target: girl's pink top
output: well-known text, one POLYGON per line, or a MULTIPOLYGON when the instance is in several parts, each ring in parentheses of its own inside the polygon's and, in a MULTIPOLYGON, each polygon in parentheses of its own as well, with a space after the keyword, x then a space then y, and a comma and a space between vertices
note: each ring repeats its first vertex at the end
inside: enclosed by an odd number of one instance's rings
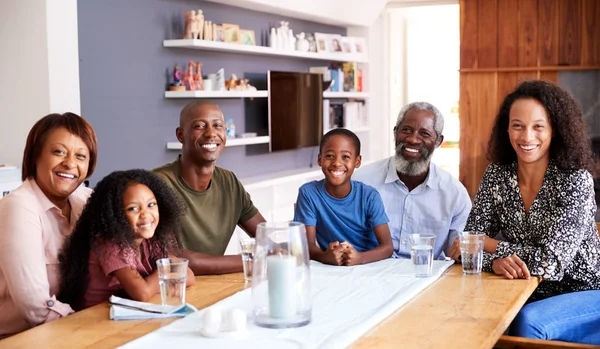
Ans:
POLYGON ((137 270, 140 275, 145 278, 151 274, 156 268, 156 260, 165 257, 160 254, 160 249, 152 247, 148 240, 143 240, 140 249, 140 259, 137 258, 135 250, 128 246, 122 253, 117 245, 113 243, 106 243, 92 247, 89 260, 89 283, 85 294, 83 307, 87 308, 100 303, 107 301, 111 295, 120 295, 122 287, 118 280, 113 274, 114 271, 124 268, 131 268, 137 270))

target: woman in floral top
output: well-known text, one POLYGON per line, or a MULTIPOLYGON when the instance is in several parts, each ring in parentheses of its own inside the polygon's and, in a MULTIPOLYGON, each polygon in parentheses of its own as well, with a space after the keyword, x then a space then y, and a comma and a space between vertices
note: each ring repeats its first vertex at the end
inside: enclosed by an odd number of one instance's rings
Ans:
MULTIPOLYGON (((511 334, 517 336, 595 344, 600 344, 600 240, 594 218, 596 210, 593 179, 590 173, 594 166, 590 143, 580 109, 569 94, 554 84, 541 81, 527 81, 518 86, 502 103, 490 139, 488 155, 492 162, 488 167, 480 184, 465 230, 486 233, 483 269, 511 279, 541 277, 543 281, 517 316, 510 329, 511 334), (492 239, 498 233, 502 233, 504 241, 492 239)), ((461 253, 456 242, 449 254, 456 260, 461 253)))

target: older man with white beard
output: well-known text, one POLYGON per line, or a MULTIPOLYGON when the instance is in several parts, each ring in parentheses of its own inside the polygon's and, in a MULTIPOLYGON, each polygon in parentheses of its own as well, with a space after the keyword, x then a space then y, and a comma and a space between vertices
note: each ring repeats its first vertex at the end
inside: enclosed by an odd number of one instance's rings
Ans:
POLYGON ((447 172, 430 161, 434 150, 442 143, 444 122, 443 116, 436 107, 426 102, 414 102, 405 106, 399 113, 394 131, 396 151, 394 156, 378 161, 363 168, 355 173, 354 179, 375 187, 380 193, 388 216, 390 220, 389 225, 394 247, 394 257, 410 257, 409 235, 416 233, 431 233, 436 235, 434 259, 444 259, 459 232, 463 230, 471 208, 471 201, 465 187, 447 172))

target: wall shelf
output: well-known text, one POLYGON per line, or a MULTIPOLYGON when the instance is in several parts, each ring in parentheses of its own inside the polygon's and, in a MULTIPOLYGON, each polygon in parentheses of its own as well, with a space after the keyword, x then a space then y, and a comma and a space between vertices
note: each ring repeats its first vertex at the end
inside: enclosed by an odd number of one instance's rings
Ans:
POLYGON ((165 91, 165 98, 266 98, 268 95, 268 91, 264 90, 260 91, 165 91))
MULTIPOLYGON (((240 146, 245 145, 261 144, 265 144, 270 142, 270 136, 259 136, 257 137, 239 138, 231 139, 227 139, 226 143, 226 147, 240 146)), ((182 149, 182 144, 179 142, 167 142, 166 147, 169 150, 178 150, 182 149)))
POLYGON ((173 40, 163 40, 163 47, 185 48, 225 52, 233 52, 260 55, 265 55, 289 57, 337 62, 345 62, 368 63, 368 57, 363 54, 335 53, 327 53, 307 52, 279 50, 269 47, 217 42, 211 41, 191 39, 177 39, 173 40))
MULTIPOLYGON (((268 91, 264 90, 258 91, 165 91, 165 98, 264 98, 268 97, 268 91)), ((323 98, 330 99, 340 98, 341 99, 347 98, 358 99, 369 99, 369 94, 365 92, 335 92, 325 91, 323 94, 323 98)))
POLYGON ((323 98, 327 98, 331 99, 336 98, 344 98, 363 99, 368 99, 370 95, 366 92, 336 92, 326 91, 324 92, 323 93, 323 98))

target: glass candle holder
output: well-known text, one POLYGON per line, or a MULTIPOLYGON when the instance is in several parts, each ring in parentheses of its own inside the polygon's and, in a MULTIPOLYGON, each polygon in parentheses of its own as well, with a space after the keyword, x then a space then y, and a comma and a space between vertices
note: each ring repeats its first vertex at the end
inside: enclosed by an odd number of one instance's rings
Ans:
POLYGON ((256 234, 255 247, 252 275, 252 296, 254 308, 253 312, 255 323, 259 326, 271 328, 280 328, 299 327, 308 324, 311 320, 310 262, 308 250, 305 227, 302 223, 294 222, 265 222, 258 225, 256 234))

